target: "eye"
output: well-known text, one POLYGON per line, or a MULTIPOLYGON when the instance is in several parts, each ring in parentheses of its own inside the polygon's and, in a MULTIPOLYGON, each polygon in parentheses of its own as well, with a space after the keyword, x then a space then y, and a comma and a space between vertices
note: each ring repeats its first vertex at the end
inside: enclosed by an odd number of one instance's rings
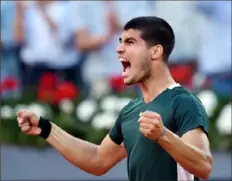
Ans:
POLYGON ((126 42, 128 43, 126 44, 134 44, 134 42, 130 40, 126 42))

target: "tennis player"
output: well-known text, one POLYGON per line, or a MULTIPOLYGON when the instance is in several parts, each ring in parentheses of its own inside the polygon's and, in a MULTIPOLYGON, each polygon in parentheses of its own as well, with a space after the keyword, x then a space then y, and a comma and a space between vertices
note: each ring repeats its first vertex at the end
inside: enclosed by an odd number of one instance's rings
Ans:
POLYGON ((125 25, 119 39, 119 45, 117 49, 118 59, 122 63, 123 69, 122 75, 126 85, 138 84, 141 86, 142 96, 132 101, 122 109, 114 126, 99 146, 92 143, 76 138, 69 134, 53 123, 45 118, 25 110, 18 113, 17 121, 23 133, 27 135, 37 135, 43 138, 70 162, 79 168, 91 174, 99 176, 107 172, 119 162, 123 159, 127 157, 127 162, 128 176, 130 181, 181 180, 196 180, 209 178, 212 168, 212 156, 210 150, 210 144, 208 138, 208 120, 206 112, 200 101, 190 92, 174 81, 168 69, 168 60, 175 43, 175 39, 173 31, 170 25, 164 20, 158 17, 151 16, 147 17, 138 17, 131 20, 125 25))

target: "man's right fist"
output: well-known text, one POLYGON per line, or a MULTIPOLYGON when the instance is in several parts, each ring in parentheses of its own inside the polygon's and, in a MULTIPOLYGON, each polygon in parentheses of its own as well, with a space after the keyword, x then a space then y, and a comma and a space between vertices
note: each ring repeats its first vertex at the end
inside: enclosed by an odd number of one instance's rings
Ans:
POLYGON ((39 122, 40 118, 39 116, 32 112, 26 111, 20 111, 19 113, 18 111, 17 117, 17 121, 19 126, 24 134, 31 135, 39 135, 41 132, 41 128, 38 127, 39 122))

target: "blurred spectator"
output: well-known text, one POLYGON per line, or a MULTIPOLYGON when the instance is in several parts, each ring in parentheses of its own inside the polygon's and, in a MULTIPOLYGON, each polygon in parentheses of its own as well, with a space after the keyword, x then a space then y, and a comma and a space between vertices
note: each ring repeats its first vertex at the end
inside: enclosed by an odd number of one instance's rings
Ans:
POLYGON ((199 72, 210 80, 213 90, 217 92, 217 93, 230 95, 232 90, 231 87, 231 82, 232 78, 231 71, 231 1, 208 1, 206 2, 195 2, 197 10, 202 13, 202 14, 205 19, 204 25, 202 27, 201 25, 200 42, 198 61, 199 59, 198 64, 199 72))
MULTIPOLYGON (((1 40, 0 44, 1 56, 1 84, 6 79, 16 77, 14 78, 19 77, 19 64, 18 53, 19 48, 17 40, 15 36, 14 35, 14 19, 16 10, 16 6, 15 1, 8 1, 10 2, 5 1, 1 1, 1 40)), ((13 89, 17 91, 17 92, 8 92, 8 93, 2 90, 3 91, 1 95, 2 96, 15 96, 18 91, 20 89, 13 89)))
POLYGON ((117 38, 116 40, 115 31, 110 25, 110 9, 110 5, 109 1, 72 1, 70 7, 73 14, 73 26, 76 32, 76 44, 78 49, 83 52, 87 52, 88 54, 87 58, 84 63, 82 71, 84 79, 90 87, 94 80, 95 81, 106 78, 110 74, 119 74, 121 69, 120 65, 117 61, 116 53, 114 51, 116 44, 117 38))
POLYGON ((68 23, 69 21, 65 19, 66 17, 68 4, 64 1, 18 1, 16 21, 18 25, 18 36, 20 40, 23 44, 21 55, 22 60, 23 80, 26 85, 36 85, 43 72, 52 72, 57 73, 66 79, 72 81, 76 82, 77 74, 76 66, 78 62, 79 54, 70 40, 72 37, 72 33, 69 28, 68 23))

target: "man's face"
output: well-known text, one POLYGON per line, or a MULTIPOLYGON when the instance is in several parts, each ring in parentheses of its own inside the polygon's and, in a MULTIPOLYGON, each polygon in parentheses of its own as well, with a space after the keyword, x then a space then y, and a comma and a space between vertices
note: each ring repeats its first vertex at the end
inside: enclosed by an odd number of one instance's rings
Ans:
POLYGON ((150 76, 150 69, 151 63, 149 57, 149 50, 147 46, 145 41, 140 37, 140 32, 141 31, 131 29, 124 31, 123 31, 119 40, 121 42, 120 43, 117 49, 118 57, 123 66, 123 70, 122 75, 124 79, 124 83, 128 85, 139 83, 143 81, 145 79, 150 76))

